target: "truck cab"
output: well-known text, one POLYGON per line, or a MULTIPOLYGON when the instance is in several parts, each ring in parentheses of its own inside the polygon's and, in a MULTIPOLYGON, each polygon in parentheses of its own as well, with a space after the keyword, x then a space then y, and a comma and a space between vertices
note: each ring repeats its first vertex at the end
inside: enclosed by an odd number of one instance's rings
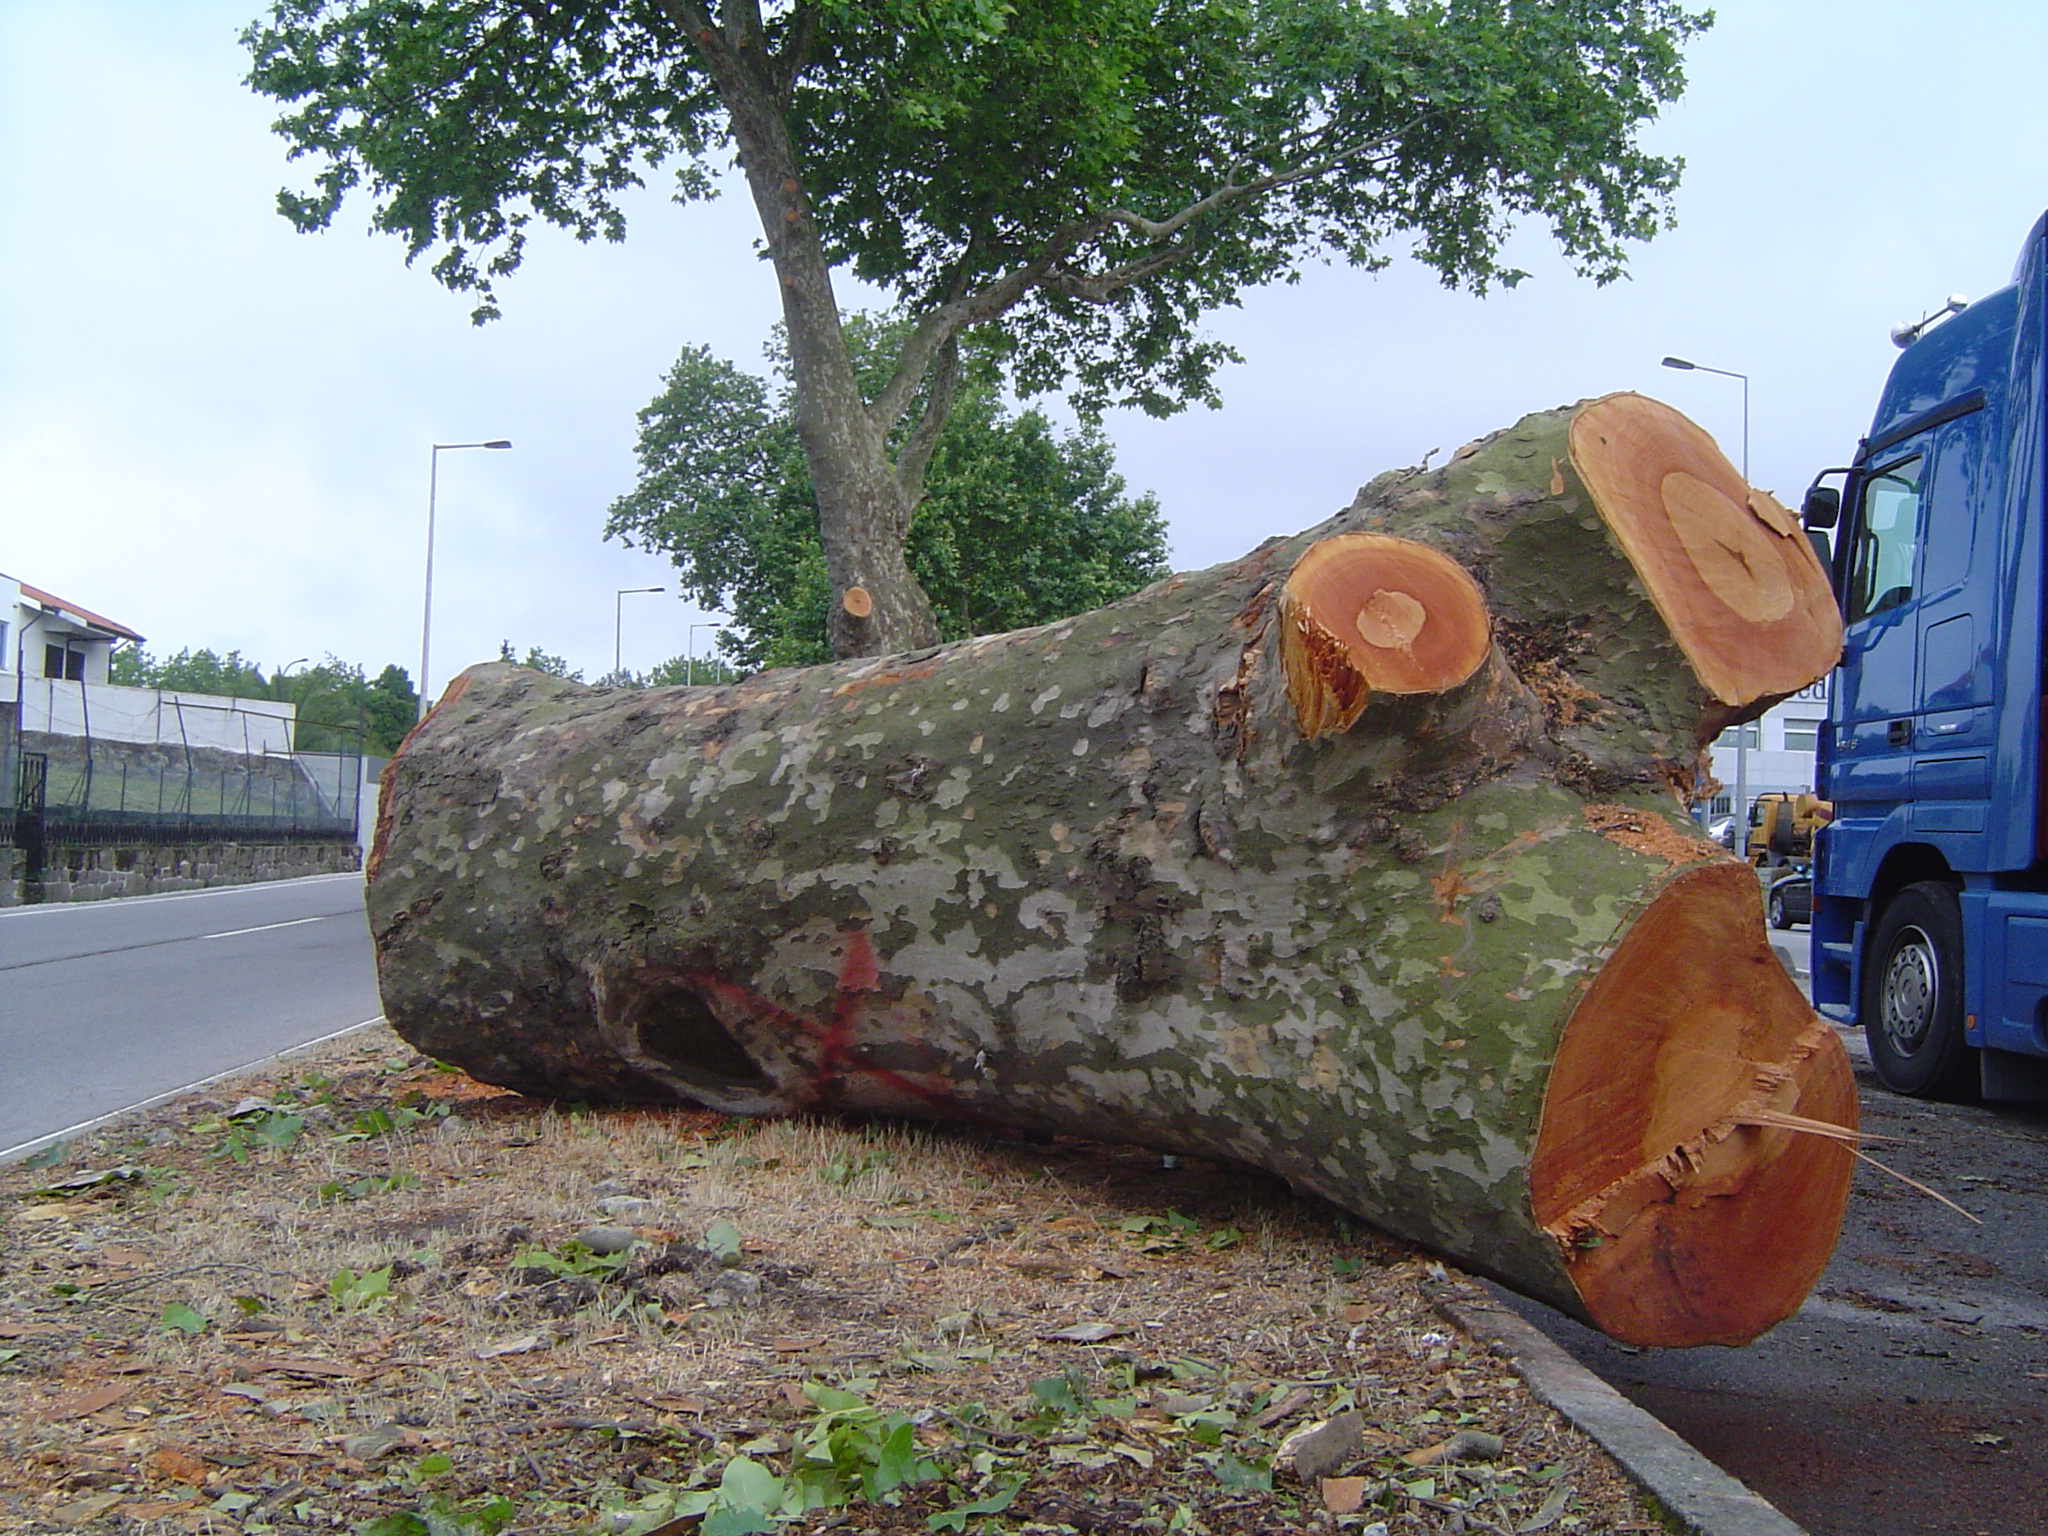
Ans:
POLYGON ((2029 234, 2010 284, 1940 323, 1911 329, 1838 495, 1818 488, 1807 499, 1808 529, 1833 528, 1832 575, 1846 637, 1818 750, 1818 790, 1835 812, 1815 841, 1812 971, 1816 1006, 1828 1018, 1865 1027, 1879 1078, 1902 1094, 2048 1097, 2048 804, 2043 775, 2044 300, 2048 300, 2048 215, 2029 234))

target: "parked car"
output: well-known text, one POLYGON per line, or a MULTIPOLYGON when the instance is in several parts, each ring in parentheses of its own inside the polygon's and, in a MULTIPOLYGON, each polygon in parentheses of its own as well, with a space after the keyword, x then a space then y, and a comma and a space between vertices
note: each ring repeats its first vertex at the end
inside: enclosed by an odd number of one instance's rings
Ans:
POLYGON ((1810 924, 1812 917, 1812 878, 1810 865, 1796 866, 1794 872, 1780 878, 1770 886, 1767 897, 1767 909, 1770 925, 1776 929, 1788 929, 1797 924, 1810 924))

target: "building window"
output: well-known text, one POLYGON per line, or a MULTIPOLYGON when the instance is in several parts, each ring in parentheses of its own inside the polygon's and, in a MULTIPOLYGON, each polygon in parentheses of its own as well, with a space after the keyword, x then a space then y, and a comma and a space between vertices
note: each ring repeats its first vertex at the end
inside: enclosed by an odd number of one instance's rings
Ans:
POLYGON ((1817 751, 1819 731, 1822 722, 1815 718, 1787 718, 1784 723, 1784 749, 1788 751, 1817 751))
POLYGON ((85 657, 84 652, 72 651, 63 645, 45 644, 45 678, 83 682, 85 657))
POLYGON ((1760 729, 1757 722, 1749 722, 1723 731, 1714 743, 1718 747, 1733 749, 1740 747, 1755 749, 1761 746, 1760 729))

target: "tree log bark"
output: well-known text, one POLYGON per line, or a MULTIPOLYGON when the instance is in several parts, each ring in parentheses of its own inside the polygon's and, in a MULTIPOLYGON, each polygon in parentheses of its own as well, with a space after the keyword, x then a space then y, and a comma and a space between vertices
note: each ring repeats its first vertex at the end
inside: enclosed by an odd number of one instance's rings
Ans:
POLYGON ((1825 673, 1841 642, 1828 584, 1797 526, 1675 411, 1625 394, 1537 416, 1460 451, 1443 470, 1384 474, 1324 526, 1073 620, 905 655, 760 675, 724 688, 613 692, 492 665, 460 676, 389 768, 368 892, 387 1018, 415 1045, 488 1081, 551 1096, 684 1100, 747 1115, 839 1108, 1028 1125, 1253 1164, 1637 1344, 1740 1343, 1794 1311, 1832 1251, 1849 1183, 1855 1091, 1843 1053, 1769 949, 1753 877, 1681 814, 1712 736, 1825 673))

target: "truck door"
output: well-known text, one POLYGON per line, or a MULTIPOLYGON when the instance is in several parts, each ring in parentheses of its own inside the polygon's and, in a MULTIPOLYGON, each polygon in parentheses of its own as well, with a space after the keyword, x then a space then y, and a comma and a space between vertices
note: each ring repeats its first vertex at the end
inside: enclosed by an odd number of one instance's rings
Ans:
POLYGON ((1910 797, 1914 720, 1919 705, 1917 591, 1923 530, 1923 487, 1933 438, 1930 432, 1889 449, 1857 478, 1843 595, 1844 655, 1837 677, 1834 753, 1828 788, 1842 815, 1881 819, 1910 797))
MULTIPOLYGON (((1994 724, 1989 632, 1979 599, 1987 595, 1985 581, 1972 579, 1980 509, 1996 505, 1995 488, 1985 483, 1993 472, 1983 448, 1985 414, 1979 410, 1942 424, 1935 433, 1933 473, 1925 483, 1922 512, 1923 536, 1917 600, 1919 654, 1916 710, 1912 726, 1912 824, 1917 833, 1983 834, 1986 830, 1994 724)), ((1949 843, 1952 857, 1965 851, 1949 843)))

